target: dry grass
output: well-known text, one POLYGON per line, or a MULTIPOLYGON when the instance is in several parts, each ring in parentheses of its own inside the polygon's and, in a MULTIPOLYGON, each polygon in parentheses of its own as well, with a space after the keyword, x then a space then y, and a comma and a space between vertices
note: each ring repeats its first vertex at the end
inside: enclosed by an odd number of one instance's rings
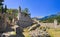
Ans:
POLYGON ((25 28, 23 33, 25 37, 30 37, 29 32, 27 28, 25 28))
MULTIPOLYGON (((47 29, 47 31, 51 37, 60 37, 60 28, 56 28, 58 29, 47 29)), ((25 37, 30 37, 28 29, 27 28, 23 30, 25 31, 23 33, 25 37)))
POLYGON ((59 28, 57 29, 49 29, 47 30, 51 37, 60 37, 60 29, 59 28))

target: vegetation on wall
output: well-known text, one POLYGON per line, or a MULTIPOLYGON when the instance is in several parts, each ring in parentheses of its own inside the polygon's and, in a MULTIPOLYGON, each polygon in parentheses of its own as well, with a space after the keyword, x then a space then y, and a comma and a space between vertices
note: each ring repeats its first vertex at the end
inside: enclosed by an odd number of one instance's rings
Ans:
POLYGON ((4 0, 0 0, 0 13, 2 11, 3 3, 1 3, 5 1, 4 0))
POLYGON ((21 11, 26 15, 24 16, 29 15, 30 16, 29 10, 30 9, 26 8, 23 10, 21 11))

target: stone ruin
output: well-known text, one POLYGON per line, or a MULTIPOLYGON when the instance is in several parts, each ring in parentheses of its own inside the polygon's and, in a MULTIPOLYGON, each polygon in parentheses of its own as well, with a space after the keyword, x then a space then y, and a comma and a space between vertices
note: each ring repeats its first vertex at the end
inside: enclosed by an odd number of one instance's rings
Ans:
POLYGON ((5 15, 0 13, 0 32, 6 31, 4 30, 6 29, 7 17, 5 15))
POLYGON ((0 13, 0 37, 24 37, 23 33, 22 35, 23 29, 19 26, 18 26, 16 22, 18 21, 17 18, 12 15, 10 15, 7 13, 2 13, 4 14, 0 13), (14 18, 11 20, 10 21, 8 17, 10 16, 14 18), (7 15, 8 15, 8 16, 7 17, 7 15))
POLYGON ((41 26, 51 28, 60 28, 60 24, 58 23, 57 18, 56 20, 55 18, 53 23, 47 23, 39 22, 38 20, 34 19, 33 18, 33 23, 41 24, 39 25, 41 26))
POLYGON ((18 25, 22 27, 23 28, 24 28, 28 27, 32 25, 32 21, 31 17, 27 14, 27 16, 23 11, 22 13, 21 7, 19 7, 18 12, 18 17, 17 15, 18 21, 18 25))

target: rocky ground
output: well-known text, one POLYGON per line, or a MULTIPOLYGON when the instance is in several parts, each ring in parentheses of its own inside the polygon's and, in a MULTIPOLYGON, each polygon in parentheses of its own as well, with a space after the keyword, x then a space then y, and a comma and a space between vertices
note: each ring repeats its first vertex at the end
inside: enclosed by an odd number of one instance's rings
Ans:
POLYGON ((17 26, 19 25, 15 25, 11 27, 9 28, 11 29, 7 29, 6 32, 0 33, 0 37, 24 37, 23 33, 22 35, 23 30, 19 27, 17 26), (14 26, 16 30, 10 30, 13 29, 14 28, 14 26), (17 28, 16 29, 16 27, 17 27, 17 28))
POLYGON ((50 34, 49 36, 48 32, 41 30, 38 28, 29 32, 30 36, 31 37, 50 37, 50 34))
POLYGON ((28 30, 25 31, 25 35, 27 35, 24 37, 29 37, 27 36, 31 37, 50 37, 50 36, 46 30, 46 28, 44 27, 40 28, 42 27, 38 24, 34 24, 34 25, 26 29, 28 30))

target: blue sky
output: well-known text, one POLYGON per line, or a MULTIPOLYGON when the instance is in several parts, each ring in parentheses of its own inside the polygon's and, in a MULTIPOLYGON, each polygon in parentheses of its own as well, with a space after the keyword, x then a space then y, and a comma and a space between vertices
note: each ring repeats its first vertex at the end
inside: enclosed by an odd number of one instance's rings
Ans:
POLYGON ((57 14, 55 13, 60 12, 60 0, 5 0, 4 5, 5 3, 8 7, 9 8, 18 8, 20 6, 23 8, 21 9, 28 8, 31 14, 31 17, 40 16, 45 16, 53 14, 57 14))

